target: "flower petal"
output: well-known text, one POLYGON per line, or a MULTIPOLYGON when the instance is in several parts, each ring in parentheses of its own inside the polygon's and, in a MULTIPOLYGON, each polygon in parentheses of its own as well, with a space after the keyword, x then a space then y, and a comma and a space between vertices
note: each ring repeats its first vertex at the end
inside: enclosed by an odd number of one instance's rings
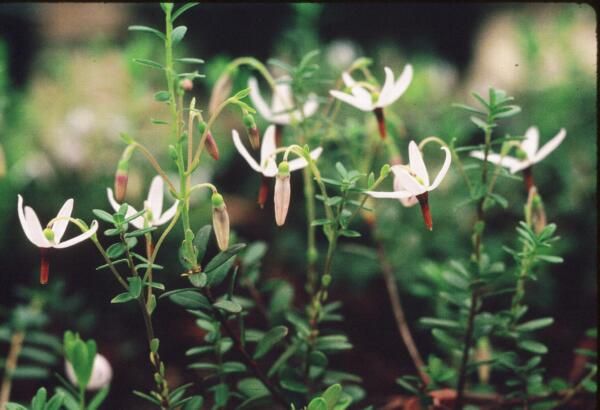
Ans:
POLYGON ((539 143, 539 131, 537 127, 533 126, 528 128, 525 134, 525 139, 521 143, 521 148, 527 155, 528 159, 533 160, 535 156, 538 149, 539 143))
POLYGON ((114 211, 118 211, 120 207, 120 204, 115 200, 113 192, 111 188, 107 188, 107 195, 109 202, 114 210, 114 211))
MULTIPOLYGON (((21 195, 18 195, 18 215, 24 232, 28 239, 35 245, 39 247, 48 247, 49 245, 46 240, 41 229, 41 225, 39 233, 35 231, 31 231, 30 225, 23 209, 23 199, 21 195)), ((39 225, 39 219, 38 222, 39 225)))
POLYGON ((422 155, 417 145, 413 140, 409 144, 409 158, 410 168, 415 172, 417 176, 423 180, 425 186, 429 186, 429 179, 426 166, 425 166, 422 155))
POLYGON ((337 90, 331 90, 330 93, 332 96, 338 99, 363 111, 372 111, 372 104, 366 104, 364 100, 359 99, 354 95, 347 94, 337 90))
POLYGON ((533 157, 531 162, 536 163, 541 161, 560 145, 566 136, 566 131, 563 127, 557 135, 545 144, 536 154, 534 158, 533 157))
POLYGON ((352 88, 352 93, 363 106, 368 107, 368 111, 372 111, 375 107, 373 101, 372 94, 368 91, 362 87, 358 86, 356 86, 352 88))
POLYGON ((407 191, 414 195, 418 195, 426 191, 425 187, 422 185, 407 171, 406 166, 397 165, 390 167, 395 176, 395 180, 397 180, 398 186, 401 187, 402 191, 407 191))
POLYGON ((154 225, 157 226, 162 225, 172 219, 176 213, 179 202, 180 201, 175 201, 175 202, 170 208, 165 211, 155 223, 154 225))
POLYGON ((61 218, 52 224, 52 230, 54 233, 54 242, 59 243, 67 228, 69 221, 68 219, 71 215, 73 208, 74 199, 68 199, 58 212, 57 218, 61 218))
MULTIPOLYGON (((292 93, 290 85, 288 83, 280 82, 276 83, 274 93, 272 97, 271 112, 273 115, 282 114, 289 117, 289 113, 294 107, 292 100, 292 93)), ((282 81, 282 78, 278 79, 282 81)), ((289 77, 286 78, 289 80, 289 77)), ((285 76, 283 79, 285 80, 285 76)))
POLYGON ((429 187, 428 191, 435 189, 441 182, 445 176, 450 166, 451 162, 451 154, 448 148, 446 147, 441 147, 441 149, 445 151, 446 155, 443 166, 434 180, 433 184, 429 187))
POLYGON ((43 233, 43 230, 40 222, 34 210, 30 206, 25 206, 24 210, 26 223, 28 227, 28 230, 34 240, 31 241, 39 247, 50 247, 51 245, 43 233))
POLYGON ((312 116, 317 110, 319 105, 317 95, 313 93, 312 93, 308 95, 307 100, 304 105, 303 108, 303 114, 305 118, 312 116))
POLYGON ((275 133, 275 125, 270 125, 266 130, 264 134, 263 139, 261 143, 261 156, 260 154, 261 161, 260 165, 263 173, 266 172, 273 173, 274 176, 277 172, 277 168, 275 156, 274 154, 276 150, 275 133))
POLYGON ((513 165, 509 168, 510 174, 514 174, 529 167, 534 164, 529 160, 525 160, 513 165))
POLYGON ((232 130, 232 134, 233 140, 235 146, 238 151, 251 167, 257 172, 261 173, 262 169, 253 157, 250 155, 241 141, 239 134, 236 130, 232 130))
POLYGON ((267 120, 271 122, 272 114, 271 110, 262 97, 259 91, 258 81, 253 77, 251 77, 248 82, 248 86, 250 89, 250 97, 254 106, 261 116, 267 120))
POLYGON ((404 198, 400 198, 399 200, 404 207, 408 208, 413 206, 417 204, 418 202, 418 200, 416 196, 410 196, 412 197, 404 198))
POLYGON ((385 99, 380 98, 377 105, 379 107, 383 107, 391 104, 397 100, 406 90, 410 84, 412 80, 413 74, 413 69, 411 64, 407 64, 403 70, 402 74, 400 76, 396 81, 393 87, 390 91, 385 93, 385 99))
MULTIPOLYGON (((111 188, 107 188, 107 193, 108 199, 111 205, 115 211, 119 210, 121 205, 115 200, 113 192, 111 188)), ((144 227, 144 220, 143 216, 140 216, 131 221, 131 222, 136 228, 141 229, 144 227)), ((125 217, 127 218, 134 214, 138 211, 133 207, 127 203, 127 209, 125 217)))
MULTIPOLYGON (((288 162, 290 172, 306 167, 308 165, 307 161, 303 158, 302 157, 298 157, 288 162)), ((309 153, 311 159, 315 160, 321 155, 322 151, 322 147, 319 147, 309 153)))
POLYGON ((76 244, 85 240, 89 238, 97 231, 98 227, 98 223, 95 219, 91 225, 89 230, 79 235, 64 242, 57 244, 52 247, 56 248, 65 248, 76 244))
MULTIPOLYGON (((505 156, 502 158, 499 154, 493 153, 488 153, 487 159, 488 161, 497 165, 502 161, 501 165, 504 167, 510 168, 521 165, 524 162, 514 157, 509 156, 505 156)), ((484 159, 484 151, 473 151, 469 153, 471 157, 476 158, 482 160, 484 159)))
POLYGON ((387 65, 384 69, 386 75, 384 84, 381 89, 379 98, 376 105, 378 108, 383 106, 382 102, 387 101, 387 96, 392 92, 394 84, 394 76, 393 72, 387 65))
POLYGON ((152 220, 155 221, 159 219, 162 212, 163 204, 163 200, 164 194, 162 176, 157 175, 152 180, 148 195, 148 203, 149 209, 152 214, 152 220))
POLYGON ((356 84, 355 80, 352 77, 349 73, 344 71, 342 74, 342 78, 344 82, 345 86, 351 88, 355 86, 356 84))
POLYGON ((404 190, 402 191, 393 191, 389 192, 379 191, 367 191, 366 193, 371 196, 375 198, 392 199, 399 199, 412 197, 414 194, 410 192, 404 190))

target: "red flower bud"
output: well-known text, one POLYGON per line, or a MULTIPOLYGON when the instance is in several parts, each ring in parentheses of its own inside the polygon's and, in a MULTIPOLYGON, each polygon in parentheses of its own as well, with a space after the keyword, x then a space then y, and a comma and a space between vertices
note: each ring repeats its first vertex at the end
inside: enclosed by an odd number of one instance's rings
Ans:
POLYGON ((215 161, 219 159, 219 150, 216 142, 210 131, 208 131, 205 142, 205 146, 207 150, 207 151, 210 155, 215 161))

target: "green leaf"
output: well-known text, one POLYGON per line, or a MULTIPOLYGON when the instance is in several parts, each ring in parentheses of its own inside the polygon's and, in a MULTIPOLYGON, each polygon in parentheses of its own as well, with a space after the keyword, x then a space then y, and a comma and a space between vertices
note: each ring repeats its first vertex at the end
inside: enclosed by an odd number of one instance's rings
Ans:
POLYGON ((347 229, 343 229, 339 231, 339 235, 346 237, 350 237, 352 238, 356 237, 360 237, 361 235, 358 231, 347 229))
POLYGON ((129 283, 129 293, 134 299, 139 297, 141 293, 142 287, 142 281, 140 277, 138 276, 134 276, 136 277, 131 277, 127 279, 129 283))
POLYGON ((526 332, 535 330, 546 327, 552 325, 554 321, 553 318, 548 317, 546 318, 542 318, 529 321, 516 326, 516 330, 522 332, 526 332))
POLYGON ((160 64, 154 61, 148 59, 134 58, 133 61, 134 62, 141 65, 145 66, 162 70, 164 70, 164 67, 160 64))
POLYGON ((536 258, 540 260, 545 261, 549 263, 561 263, 564 261, 562 257, 551 255, 536 255, 536 258))
POLYGON ((517 114, 521 112, 521 108, 518 106, 514 105, 510 105, 503 109, 499 111, 501 112, 495 112, 494 115, 495 118, 505 118, 516 115, 517 114))
POLYGON ((229 247, 226 251, 223 251, 216 255, 206 266, 204 270, 207 274, 214 270, 229 260, 232 256, 237 255, 240 251, 246 247, 246 244, 234 244, 229 247))
POLYGON ((207 280, 207 276, 204 272, 200 272, 200 273, 190 275, 188 278, 191 284, 196 287, 201 288, 202 288, 206 286, 207 280))
POLYGON ((189 401, 186 402, 182 409, 183 410, 194 410, 201 409, 203 404, 203 397, 198 395, 196 395, 191 397, 189 401))
POLYGON ((247 397, 261 397, 270 394, 268 390, 260 380, 256 378, 246 378, 241 380, 237 383, 237 387, 239 391, 247 397))
POLYGON ((423 325, 431 327, 438 327, 445 328, 456 329, 460 328, 460 324, 458 322, 450 320, 434 318, 428 317, 420 318, 419 322, 423 325))
POLYGON ((150 402, 160 407, 161 403, 154 397, 142 392, 135 390, 133 390, 133 394, 150 402))
POLYGON ((180 42, 184 37, 187 31, 187 27, 185 26, 179 26, 174 28, 171 34, 171 41, 173 45, 174 45, 180 42))
POLYGON ((584 388, 586 390, 591 393, 595 394, 597 391, 597 384, 594 380, 588 379, 582 381, 582 385, 584 388))
POLYGON ((351 349, 352 345, 348 340, 346 336, 342 335, 329 335, 318 337, 315 345, 315 349, 323 351, 335 351, 351 349))
POLYGON ((486 122, 479 118, 474 116, 471 116, 470 119, 475 125, 485 131, 489 128, 489 126, 486 122))
POLYGON ((407 378, 398 378, 395 382, 410 392, 417 395, 420 393, 418 389, 412 385, 409 381, 405 380, 407 378))
POLYGON ((151 33, 155 35, 159 38, 164 41, 165 37, 163 33, 153 28, 145 26, 139 25, 133 25, 128 27, 129 32, 130 31, 134 31, 145 32, 151 33))
POLYGON ((86 410, 97 410, 106 398, 109 392, 110 386, 105 386, 105 387, 99 390, 89 403, 86 408, 86 410))
MULTIPOLYGON (((24 346, 20 353, 20 357, 28 359, 47 365, 52 365, 56 363, 57 359, 54 355, 45 351, 41 349, 29 346, 24 346)), ((29 341, 29 337, 27 340, 29 341)))
POLYGON ((12 379, 42 379, 48 377, 49 371, 45 368, 40 367, 36 366, 24 365, 19 365, 12 374, 12 379))
POLYGON ((288 328, 285 326, 276 326, 267 332, 263 337, 258 343, 255 351, 253 357, 254 359, 258 359, 262 357, 266 354, 280 341, 286 336, 288 332, 288 328))
POLYGON ((242 311, 242 307, 237 303, 233 301, 229 300, 222 300, 214 303, 213 306, 224 310, 230 313, 238 313, 242 311))
POLYGON ((197 250, 198 260, 202 260, 205 254, 212 230, 212 225, 205 225, 197 231, 193 241, 193 245, 195 246, 197 250))
POLYGON ((216 286, 220 284, 225 278, 227 274, 235 262, 236 256, 234 255, 228 260, 217 268, 207 273, 208 278, 207 283, 210 286, 216 286))
POLYGON ((544 354, 548 352, 548 348, 543 344, 532 340, 524 340, 519 342, 518 343, 518 347, 519 347, 524 350, 526 350, 533 353, 540 354, 544 354))
POLYGON ((193 7, 197 6, 200 3, 196 2, 191 2, 183 5, 172 14, 171 18, 171 22, 173 22, 180 16, 185 12, 193 7))
POLYGON ((113 260, 118 258, 125 253, 126 249, 124 244, 119 242, 120 243, 115 243, 109 246, 106 252, 109 258, 113 260))
POLYGON ((332 410, 341 397, 342 389, 340 384, 334 384, 327 389, 322 395, 322 397, 326 402, 328 410, 332 410))
POLYGON ((328 410, 328 406, 326 400, 320 397, 319 397, 312 399, 308 406, 308 410, 328 410))
MULTIPOLYGON (((191 309, 210 308, 210 303, 206 297, 202 295, 196 290, 183 290, 176 293, 169 294, 168 296, 171 301, 187 309, 191 309)), ((165 292, 161 297, 167 294, 165 292)))
POLYGON ((486 113, 468 105, 464 104, 457 103, 453 103, 452 106, 453 107, 463 109, 469 111, 469 112, 484 116, 486 113))
POLYGON ((46 403, 47 395, 47 390, 43 387, 38 389, 36 394, 32 400, 31 405, 31 410, 43 410, 44 407, 46 403))
POLYGON ((154 99, 157 101, 161 102, 165 102, 169 100, 170 98, 170 93, 167 91, 159 91, 154 94, 154 99))
POLYGON ((241 258, 242 262, 246 266, 250 266, 258 262, 265 254, 267 250, 267 244, 262 241, 257 241, 259 242, 254 242, 248 246, 241 258))
POLYGON ((334 222, 323 217, 323 219, 318 219, 314 220, 311 222, 311 226, 319 226, 331 224, 334 222))
POLYGON ((112 224, 114 222, 111 214, 105 211, 98 209, 94 209, 92 212, 100 219, 104 221, 112 224))
POLYGON ((111 299, 111 303, 124 303, 135 299, 129 292, 125 292, 119 294, 113 298, 111 299))
POLYGON ((60 392, 56 392, 50 399, 47 403, 44 409, 45 410, 59 410, 63 404, 66 398, 64 394, 60 392))
POLYGON ((201 59, 195 58, 180 58, 176 59, 177 62, 193 64, 203 64, 205 61, 201 59))

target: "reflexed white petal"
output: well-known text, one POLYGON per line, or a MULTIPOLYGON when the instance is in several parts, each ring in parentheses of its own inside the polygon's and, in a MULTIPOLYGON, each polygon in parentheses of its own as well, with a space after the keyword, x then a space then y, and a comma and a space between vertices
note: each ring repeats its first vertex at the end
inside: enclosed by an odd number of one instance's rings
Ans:
POLYGON ((372 111, 375 107, 373 103, 372 94, 368 91, 362 87, 357 86, 352 89, 352 93, 364 106, 369 108, 369 111, 372 111))
POLYGON ((52 224, 52 230, 54 233, 54 242, 59 243, 67 228, 69 221, 68 219, 71 215, 73 208, 73 199, 68 199, 58 212, 57 216, 58 220, 52 224))
POLYGON ((524 160, 526 161, 522 161, 517 164, 514 165, 509 168, 510 173, 512 173, 513 174, 529 167, 534 164, 529 160, 524 160))
MULTIPOLYGON (((487 161, 488 161, 497 165, 502 161, 502 166, 510 168, 521 165, 523 161, 513 157, 505 155, 503 159, 499 154, 493 153, 488 153, 487 161)), ((471 157, 476 158, 482 160, 484 159, 484 151, 473 151, 469 153, 471 157)))
POLYGON ((536 163, 542 160, 547 156, 560 145, 566 136, 566 131, 564 128, 559 131, 559 133, 544 145, 536 154, 534 158, 533 157, 531 162, 536 163))
POLYGON ((417 204, 418 202, 418 200, 415 195, 410 197, 406 198, 400 198, 399 200, 404 207, 411 207, 417 204))
POLYGON ((388 67, 384 67, 385 75, 386 75, 384 84, 380 92, 379 98, 376 105, 378 108, 383 106, 383 102, 387 101, 387 96, 392 92, 394 84, 394 78, 393 71, 388 67))
POLYGON ((177 211, 177 209, 179 201, 175 201, 175 203, 168 209, 164 212, 156 222, 155 225, 158 226, 163 224, 167 222, 173 218, 177 211))
POLYGON ((533 160, 535 156, 538 149, 539 143, 539 131, 537 127, 533 126, 528 128, 525 134, 525 139, 521 143, 521 148, 527 155, 529 160, 533 160))
POLYGON ((409 144, 409 158, 410 168, 415 172, 417 176, 423 180, 425 186, 429 186, 429 179, 426 166, 425 166, 422 155, 417 145, 413 140, 409 144))
POLYGON ((271 121, 272 114, 269 107, 262 97, 259 91, 258 82, 255 77, 251 77, 248 82, 248 86, 250 89, 250 97, 254 106, 260 115, 267 120, 271 121))
MULTIPOLYGON (((306 167, 308 165, 307 161, 303 158, 302 157, 298 157, 288 162, 290 172, 306 167)), ((315 160, 319 157, 322 152, 322 147, 319 147, 309 153, 311 159, 315 160)))
POLYGON ((414 195, 413 193, 406 191, 393 191, 389 192, 379 191, 367 191, 366 193, 371 196, 375 198, 393 199, 397 199, 408 198, 414 195))
POLYGON ((271 112, 273 114, 279 114, 283 113, 287 114, 293 108, 293 104, 292 93, 290 85, 287 83, 278 82, 275 86, 275 91, 272 97, 271 112))
POLYGON ((413 195, 418 195, 425 192, 426 188, 422 185, 409 173, 405 167, 396 165, 391 167, 392 171, 397 179, 398 183, 402 190, 410 192, 413 195))
POLYGON ((308 95, 307 100, 304 105, 303 108, 303 114, 305 118, 307 118, 311 116, 317 111, 319 103, 318 102, 317 95, 313 93, 312 93, 308 95))
POLYGON ((91 225, 89 230, 77 236, 66 241, 53 246, 55 248, 65 248, 76 244, 85 240, 89 238, 97 231, 98 225, 97 221, 94 220, 91 225))
POLYGON ((114 210, 114 211, 118 211, 120 207, 120 204, 115 200, 113 192, 111 188, 107 188, 107 195, 109 202, 114 210))
POLYGON ((354 87, 356 84, 355 80, 353 79, 349 73, 343 71, 342 76, 345 85, 350 88, 354 87))
POLYGON ((148 195, 148 204, 149 208, 152 213, 153 220, 157 220, 160 216, 162 212, 164 191, 163 190, 163 182, 161 176, 157 175, 152 180, 148 195))
POLYGON ((48 240, 44 236, 41 224, 34 210, 30 207, 26 205, 25 209, 25 219, 28 229, 28 230, 32 237, 32 242, 39 247, 50 247, 51 245, 48 240))
POLYGON ((48 247, 47 241, 46 241, 44 235, 43 237, 43 232, 41 232, 43 241, 41 241, 38 234, 30 231, 30 227, 25 216, 23 208, 23 199, 21 195, 18 195, 18 215, 24 232, 28 239, 35 245, 39 247, 48 247))
POLYGON ((451 162, 451 154, 448 148, 446 147, 441 147, 441 149, 445 151, 446 155, 443 166, 434 180, 433 184, 430 186, 428 190, 432 190, 436 188, 441 182, 445 176, 450 166, 451 162))
POLYGON ((393 87, 390 92, 385 94, 385 100, 379 99, 378 103, 378 107, 383 107, 391 104, 397 100, 406 90, 410 84, 412 80, 413 74, 413 69, 411 64, 407 64, 399 78, 396 81, 393 87))
POLYGON ((257 172, 262 172, 262 169, 256 161, 248 152, 242 142, 236 130, 232 130, 232 135, 234 144, 239 153, 241 154, 251 167, 257 172))
POLYGON ((276 150, 275 133, 275 125, 270 125, 266 130, 264 134, 263 139, 261 143, 261 156, 260 154, 261 161, 260 165, 263 173, 267 171, 270 175, 274 171, 276 175, 277 171, 277 167, 276 162, 275 155, 273 155, 276 150))
MULTIPOLYGON (((107 193, 108 199, 111 205, 115 211, 118 211, 121 205, 115 200, 113 192, 111 188, 107 188, 107 193)), ((143 216, 140 216, 131 221, 131 222, 136 228, 141 229, 144 227, 144 221, 143 216)), ((125 217, 127 218, 138 212, 135 208, 128 204, 128 205, 125 217)))
POLYGON ((372 103, 367 104, 364 100, 358 99, 356 96, 347 94, 336 90, 330 90, 330 94, 336 98, 353 106, 363 111, 372 111, 372 103))

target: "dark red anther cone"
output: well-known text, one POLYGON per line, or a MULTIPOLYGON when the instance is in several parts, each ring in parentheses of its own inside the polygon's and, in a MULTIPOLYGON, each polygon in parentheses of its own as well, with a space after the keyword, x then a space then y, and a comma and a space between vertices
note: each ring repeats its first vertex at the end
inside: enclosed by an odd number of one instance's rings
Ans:
POLYGON ((40 284, 44 285, 48 282, 50 266, 49 261, 49 248, 40 248, 40 252, 41 256, 40 261, 40 284))
POLYGON ((383 109, 381 108, 375 108, 374 113, 376 117, 378 125, 380 135, 382 140, 386 138, 387 135, 386 130, 384 116, 383 109))
POLYGON ((535 185, 532 171, 532 167, 531 166, 523 170, 524 181, 525 181, 527 192, 529 192, 531 188, 535 185))
POLYGON ((266 203, 269 191, 268 179, 267 178, 263 176, 261 180, 261 184, 259 190, 257 203, 258 203, 261 209, 265 208, 264 207, 265 202, 266 203))
POLYGON ((424 193, 416 196, 418 200, 421 207, 422 212, 425 224, 428 230, 432 231, 432 219, 429 207, 428 200, 428 192, 424 192, 424 193))
POLYGON ((275 143, 276 147, 281 147, 282 143, 283 126, 279 124, 276 124, 275 127, 275 143))

